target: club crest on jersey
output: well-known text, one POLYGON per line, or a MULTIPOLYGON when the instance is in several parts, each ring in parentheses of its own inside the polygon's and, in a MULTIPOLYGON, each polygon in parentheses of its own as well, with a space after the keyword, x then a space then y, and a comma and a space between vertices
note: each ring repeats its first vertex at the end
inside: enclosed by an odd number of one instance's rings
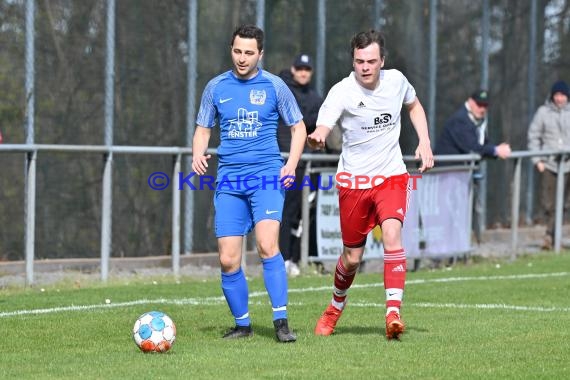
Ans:
POLYGON ((264 90, 251 90, 250 93, 250 103, 254 105, 263 105, 265 104, 266 96, 266 91, 264 90))

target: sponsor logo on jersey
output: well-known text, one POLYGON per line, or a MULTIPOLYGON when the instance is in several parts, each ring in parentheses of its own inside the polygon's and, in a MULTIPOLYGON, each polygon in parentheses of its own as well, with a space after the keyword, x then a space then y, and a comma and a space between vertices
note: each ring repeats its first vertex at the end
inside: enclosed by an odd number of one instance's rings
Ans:
POLYGON ((382 114, 374 119, 374 124, 388 124, 392 118, 392 115, 388 113, 382 113, 382 114))
POLYGON ((389 131, 393 129, 396 125, 393 119, 391 114, 387 113, 383 113, 378 116, 374 117, 373 124, 361 127, 368 133, 384 133, 389 131))
POLYGON ((262 127, 262 123, 259 120, 259 116, 257 111, 253 111, 249 112, 244 108, 239 108, 237 118, 229 120, 228 138, 252 138, 258 136, 258 130, 262 127))

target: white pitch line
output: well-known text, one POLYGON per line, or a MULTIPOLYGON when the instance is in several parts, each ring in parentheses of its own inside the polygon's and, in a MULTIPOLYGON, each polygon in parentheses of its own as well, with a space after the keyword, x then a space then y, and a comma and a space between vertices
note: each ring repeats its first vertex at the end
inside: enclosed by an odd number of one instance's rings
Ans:
MULTIPOLYGON (((405 307, 434 308, 451 309, 449 308, 458 309, 496 309, 520 311, 545 312, 570 312, 570 307, 552 307, 530 306, 513 305, 503 304, 466 304, 444 303, 435 303, 422 302, 418 303, 406 303, 405 307)), ((352 302, 348 304, 351 307, 371 307, 386 308, 385 303, 356 303, 352 302)))
MULTIPOLYGON (((570 307, 552 307, 530 306, 513 305, 503 304, 466 304, 444 303, 429 303, 422 302, 418 303, 405 303, 405 308, 407 309, 416 307, 419 308, 429 308, 452 309, 480 309, 489 310, 494 309, 520 311, 539 312, 570 312, 570 307)), ((359 302, 349 302, 347 307, 352 308, 356 307, 361 308, 376 308, 385 310, 386 306, 385 303, 359 302)), ((290 302, 287 306, 304 306, 308 304, 301 302, 290 302)), ((254 305, 259 306, 267 305, 267 302, 258 301, 253 303, 254 305)))
MULTIPOLYGON (((196 305, 208 305, 219 304, 225 302, 224 297, 221 296, 217 297, 170 299, 161 298, 152 300, 146 299, 117 303, 86 305, 77 305, 38 309, 21 310, 6 312, 0 312, 0 318, 28 315, 37 315, 61 312, 80 311, 86 311, 99 309, 125 307, 146 304, 196 305)), ((544 273, 534 274, 512 275, 465 277, 456 277, 433 279, 419 279, 406 281, 406 285, 414 285, 431 283, 477 281, 504 280, 517 280, 569 276, 570 272, 559 272, 557 273, 544 273)), ((414 304, 407 304, 408 306, 427 307, 472 308, 489 309, 498 308, 515 310, 542 311, 561 311, 565 312, 570 311, 570 308, 554 308, 532 307, 509 305, 472 305, 450 304, 420 303, 414 304)), ((289 293, 301 293, 312 292, 329 291, 333 288, 330 286, 324 286, 322 287, 296 288, 289 289, 289 293)), ((366 288, 383 287, 383 283, 377 283, 373 284, 355 284, 350 288, 366 288)), ((250 293, 250 298, 262 297, 266 297, 266 292, 257 291, 250 293)), ((360 304, 351 302, 351 306, 363 305, 374 306, 381 304, 366 303, 360 304)))
POLYGON ((28 315, 48 314, 51 313, 75 311, 86 311, 99 309, 125 307, 146 304, 159 304, 182 305, 209 305, 220 304, 226 300, 222 297, 209 297, 205 298, 168 299, 162 298, 150 300, 146 299, 124 302, 104 304, 84 305, 77 305, 39 309, 21 310, 10 312, 0 312, 0 318, 5 317, 28 315))
MULTIPOLYGON (((482 276, 472 277, 454 277, 430 279, 424 279, 406 280, 406 286, 411 285, 417 285, 431 283, 445 283, 454 282, 477 281, 509 280, 518 280, 557 277, 569 276, 570 272, 559 272, 555 273, 539 273, 533 274, 511 275, 482 276)), ((332 290, 332 286, 324 286, 322 287, 299 288, 289 289, 289 293, 302 293, 310 291, 319 291, 332 290)), ((353 284, 350 289, 359 288, 365 288, 384 287, 383 282, 371 284, 353 284)), ((266 294, 262 292, 251 293, 254 294, 266 294)))

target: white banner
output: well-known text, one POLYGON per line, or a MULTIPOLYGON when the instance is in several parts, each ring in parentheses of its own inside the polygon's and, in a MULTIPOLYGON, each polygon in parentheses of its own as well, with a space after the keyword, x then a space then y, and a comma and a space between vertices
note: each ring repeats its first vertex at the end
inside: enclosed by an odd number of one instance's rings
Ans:
MULTIPOLYGON (((402 232, 404 249, 408 258, 433 257, 444 257, 464 253, 470 250, 471 227, 469 225, 469 215, 471 211, 471 206, 468 202, 469 198, 470 174, 466 172, 444 172, 426 174, 420 178, 410 179, 412 190, 410 196, 410 201, 402 232), (420 250, 420 241, 424 242, 420 250)), ((338 189, 328 181, 321 181, 324 186, 319 186, 317 200, 317 242, 319 259, 329 259, 336 260, 342 251, 338 199, 338 189)), ((377 226, 369 235, 366 243, 365 258, 383 258, 382 236, 381 229, 377 226)), ((320 178, 334 178, 335 173, 323 172, 320 178)))

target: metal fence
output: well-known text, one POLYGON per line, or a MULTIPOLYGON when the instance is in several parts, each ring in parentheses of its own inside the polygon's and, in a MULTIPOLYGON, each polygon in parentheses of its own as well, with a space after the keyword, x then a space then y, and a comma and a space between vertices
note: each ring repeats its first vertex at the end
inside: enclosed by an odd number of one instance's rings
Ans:
MULTIPOLYGON (((567 1, 540 1, 399 0, 308 1, 298 0, 219 0, 215 2, 188 0, 161 2, 150 0, 103 0, 75 1, 0 0, 0 84, 5 90, 0 95, 0 124, 6 143, 76 144, 80 145, 191 146, 198 96, 208 79, 229 67, 228 40, 234 27, 241 23, 256 23, 266 31, 264 68, 275 73, 288 68, 293 57, 301 51, 315 56, 315 85, 323 96, 331 86, 350 72, 349 40, 354 33, 372 27, 381 29, 387 37, 387 67, 401 70, 414 86, 427 111, 433 143, 445 119, 478 86, 488 87, 493 98, 489 121, 491 141, 507 140, 514 149, 526 149, 526 126, 552 81, 568 73, 563 53, 569 44, 564 21, 568 11, 567 1), (510 69, 517 61, 517 70, 510 69)), ((527 167, 527 182, 522 184, 527 223, 532 223, 534 192, 532 167, 527 167)), ((184 231, 194 230, 194 210, 203 207, 203 198, 193 207, 191 197, 183 201, 184 231)), ((486 220, 490 223, 503 222, 502 202, 491 195, 486 220)), ((194 241, 185 235, 182 243, 185 251, 211 250, 211 243, 193 247, 194 241)), ((62 165, 39 169, 39 175, 54 176, 53 172, 74 171, 62 165)), ((401 141, 405 152, 410 152, 415 143, 413 135, 404 134, 401 141)), ((487 176, 504 188, 503 173, 491 171, 487 176)), ((111 161, 122 168, 134 160, 120 157, 111 161)), ((47 226, 42 231, 41 240, 58 234, 47 226)), ((9 252, 17 252, 19 247, 11 241, 9 252)), ((162 204, 158 202, 142 212, 148 212, 162 204)), ((95 170, 94 162, 86 169, 95 170)), ((162 244, 156 236, 154 245, 162 244)))
MULTIPOLYGON (((176 164, 188 171, 198 95, 209 79, 229 67, 228 40, 235 25, 254 22, 265 30, 264 68, 275 73, 288 67, 293 57, 301 51, 315 56, 315 86, 322 95, 350 71, 349 38, 356 32, 374 27, 386 33, 388 50, 386 68, 398 68, 411 81, 427 111, 433 143, 447 116, 478 86, 488 87, 494 99, 489 116, 489 132, 493 141, 507 140, 515 149, 526 149, 526 128, 542 96, 548 93, 550 82, 570 73, 564 55, 570 40, 567 31, 568 0, 557 1, 387 0, 319 1, 291 0, 230 0, 204 1, 104 0, 72 1, 0 0, 0 108, 0 123, 5 143, 0 152, 20 152, 26 155, 0 154, 0 260, 26 260, 29 279, 33 280, 33 258, 102 257, 102 277, 107 277, 109 256, 143 256, 172 251, 190 253, 215 251, 210 194, 185 191, 183 195, 149 190, 145 180, 152 171, 171 173, 176 164), (25 215, 25 223, 18 223, 19 215, 25 215)), ((506 199, 518 195, 526 225, 536 221, 533 167, 515 157, 508 161, 489 162, 487 178, 495 190, 488 195, 487 224, 517 225, 520 214, 508 216, 506 199), (516 192, 510 180, 518 172, 516 192)), ((403 152, 411 152, 415 147, 414 134, 402 133, 403 152)), ((403 117, 403 132, 411 123, 403 117)), ((324 157, 311 157, 307 160, 329 160, 324 157)))
MULTIPOLYGON (((106 281, 109 274, 109 265, 112 254, 112 238, 113 234, 112 221, 113 210, 112 201, 113 185, 111 180, 113 172, 113 157, 121 155, 163 155, 172 157, 170 194, 171 214, 170 232, 171 238, 170 253, 172 257, 172 270, 174 275, 178 275, 180 268, 180 254, 185 252, 181 248, 181 194, 186 191, 192 198, 196 192, 185 189, 180 180, 182 158, 192 153, 190 148, 174 147, 110 146, 45 145, 39 144, 0 144, 0 154, 13 153, 25 153, 26 159, 24 189, 24 235, 26 279, 28 284, 32 284, 34 280, 35 240, 37 203, 36 172, 36 165, 42 153, 49 152, 72 153, 78 161, 87 154, 92 153, 104 156, 103 173, 101 177, 101 197, 100 254, 101 280, 106 281)), ((520 208, 520 191, 523 178, 522 167, 523 160, 540 155, 560 155, 559 173, 562 173, 562 165, 570 150, 559 151, 527 152, 523 151, 513 152, 511 159, 515 163, 510 181, 512 194, 511 199, 511 244, 513 259, 516 255, 518 240, 518 224, 520 208)), ((561 228, 563 220, 564 175, 558 175, 556 198, 556 219, 554 249, 559 253, 561 246, 561 228)), ((307 161, 306 173, 318 172, 323 169, 312 169, 313 163, 335 163, 338 159, 338 155, 322 154, 305 154, 302 159, 307 161)), ((478 155, 463 155, 436 156, 436 162, 449 162, 468 163, 467 167, 472 170, 480 158, 478 155)), ((302 231, 309 231, 308 187, 304 187, 302 212, 304 225, 302 231)), ((306 265, 308 261, 308 233, 304 233, 302 239, 301 265, 306 265)), ((405 161, 412 165, 416 160, 410 156, 404 156, 405 161)), ((433 170, 450 170, 449 167, 436 168, 433 170)), ((216 154, 216 149, 209 149, 209 153, 216 154)), ((193 231, 188 231, 194 239, 193 231)), ((505 193, 505 199, 509 197, 505 193)))

